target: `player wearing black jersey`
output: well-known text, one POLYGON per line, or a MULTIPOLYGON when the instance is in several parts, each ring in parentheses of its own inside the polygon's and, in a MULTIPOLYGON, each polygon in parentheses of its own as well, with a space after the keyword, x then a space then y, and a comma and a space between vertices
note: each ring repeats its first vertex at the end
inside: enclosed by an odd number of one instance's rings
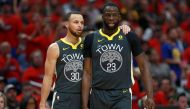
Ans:
POLYGON ((89 95, 90 95, 90 109, 132 109, 132 98, 131 89, 130 89, 134 82, 132 71, 132 55, 134 56, 139 66, 146 88, 147 98, 145 102, 147 109, 154 109, 153 93, 152 89, 151 78, 146 62, 143 51, 141 47, 140 42, 136 35, 132 32, 130 32, 125 36, 122 31, 118 28, 120 21, 120 14, 119 9, 116 4, 111 3, 107 3, 103 8, 103 24, 104 22, 103 28, 89 35, 85 38, 84 45, 84 68, 82 84, 82 95, 83 109, 88 109, 87 104, 88 106, 89 95), (89 92, 92 87, 91 96, 89 92))
POLYGON ((56 77, 54 92, 52 104, 52 109, 81 109, 81 78, 83 70, 83 56, 82 52, 83 46, 81 42, 81 38, 80 37, 83 31, 84 25, 84 20, 82 15, 78 12, 70 12, 66 17, 66 19, 67 35, 54 43, 52 43, 49 47, 47 51, 47 55, 45 63, 45 72, 41 93, 40 109, 46 109, 45 106, 47 98, 50 92, 52 81, 53 83, 53 76, 55 73, 56 77))

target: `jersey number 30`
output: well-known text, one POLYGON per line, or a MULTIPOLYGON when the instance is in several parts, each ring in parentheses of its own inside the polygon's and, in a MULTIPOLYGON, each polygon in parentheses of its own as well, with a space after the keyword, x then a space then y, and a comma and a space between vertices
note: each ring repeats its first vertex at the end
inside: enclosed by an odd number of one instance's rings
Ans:
POLYGON ((80 78, 80 74, 78 73, 71 73, 71 80, 79 80, 80 78))

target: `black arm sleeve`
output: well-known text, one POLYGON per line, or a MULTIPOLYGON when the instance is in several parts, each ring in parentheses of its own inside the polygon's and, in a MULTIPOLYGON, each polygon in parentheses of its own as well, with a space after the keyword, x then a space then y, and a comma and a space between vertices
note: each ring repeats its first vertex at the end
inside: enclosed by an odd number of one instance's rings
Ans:
POLYGON ((93 36, 94 33, 93 33, 91 34, 90 34, 85 37, 84 44, 83 54, 84 58, 88 57, 92 57, 92 49, 91 51, 92 47, 93 39, 94 34, 93 36))
POLYGON ((127 37, 130 44, 133 56, 135 56, 135 57, 139 55, 143 52, 143 49, 142 49, 140 40, 135 33, 131 32, 130 32, 125 36, 127 37))

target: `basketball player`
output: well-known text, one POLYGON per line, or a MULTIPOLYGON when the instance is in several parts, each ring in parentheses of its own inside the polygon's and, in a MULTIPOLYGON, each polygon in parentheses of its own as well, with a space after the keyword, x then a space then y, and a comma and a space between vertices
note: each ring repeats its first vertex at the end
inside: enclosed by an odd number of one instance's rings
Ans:
POLYGON ((83 49, 80 37, 83 31, 84 25, 84 20, 82 15, 78 12, 70 12, 66 17, 66 26, 68 30, 67 35, 54 43, 52 43, 49 47, 47 51, 47 55, 45 63, 45 73, 43 81, 43 84, 41 92, 41 96, 40 109, 45 109, 45 104, 51 88, 53 76, 56 70, 56 79, 53 98, 52 107, 52 109, 63 109, 61 108, 70 109, 80 109, 81 105, 80 100, 80 92, 81 88, 80 84, 83 67, 82 60, 83 62, 83 55, 81 50, 83 49))
POLYGON ((90 109, 132 109, 132 100, 131 87, 134 82, 132 71, 132 55, 134 56, 139 66, 145 84, 146 90, 147 98, 145 102, 146 106, 146 109, 154 109, 153 93, 152 89, 151 78, 147 65, 143 51, 141 47, 140 42, 136 35, 132 31, 125 35, 123 33, 118 27, 121 19, 119 9, 116 4, 110 3, 104 4, 102 17, 103 19, 103 28, 89 35, 85 38, 84 45, 84 69, 82 83, 82 104, 83 109, 88 109, 88 101, 90 95, 90 109), (92 87, 91 94, 89 93, 92 87))

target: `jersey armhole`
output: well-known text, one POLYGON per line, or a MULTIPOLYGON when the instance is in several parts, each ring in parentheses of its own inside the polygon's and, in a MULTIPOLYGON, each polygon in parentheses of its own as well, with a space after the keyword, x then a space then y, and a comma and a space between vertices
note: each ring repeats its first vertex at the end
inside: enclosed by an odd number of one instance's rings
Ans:
POLYGON ((85 43, 85 47, 84 51, 85 57, 87 56, 88 57, 92 57, 92 50, 94 37, 95 35, 94 36, 95 33, 96 32, 92 33, 86 36, 85 43), (85 52, 85 50, 86 50, 86 51, 85 52))
POLYGON ((131 42, 131 38, 130 40, 129 36, 130 38, 129 34, 130 33, 126 34, 126 36, 124 33, 124 35, 126 38, 129 44, 131 51, 132 54, 131 42))
MULTIPOLYGON (((91 37, 90 42, 91 40, 90 44, 90 48, 91 52, 92 53, 92 50, 93 45, 94 41, 93 42, 95 34, 96 34, 98 33, 94 32, 91 37)), ((91 56, 93 55, 91 54, 91 56)))
POLYGON ((61 50, 60 45, 62 43, 61 40, 58 40, 54 42, 57 44, 59 50, 59 54, 57 60, 60 59, 61 50))

